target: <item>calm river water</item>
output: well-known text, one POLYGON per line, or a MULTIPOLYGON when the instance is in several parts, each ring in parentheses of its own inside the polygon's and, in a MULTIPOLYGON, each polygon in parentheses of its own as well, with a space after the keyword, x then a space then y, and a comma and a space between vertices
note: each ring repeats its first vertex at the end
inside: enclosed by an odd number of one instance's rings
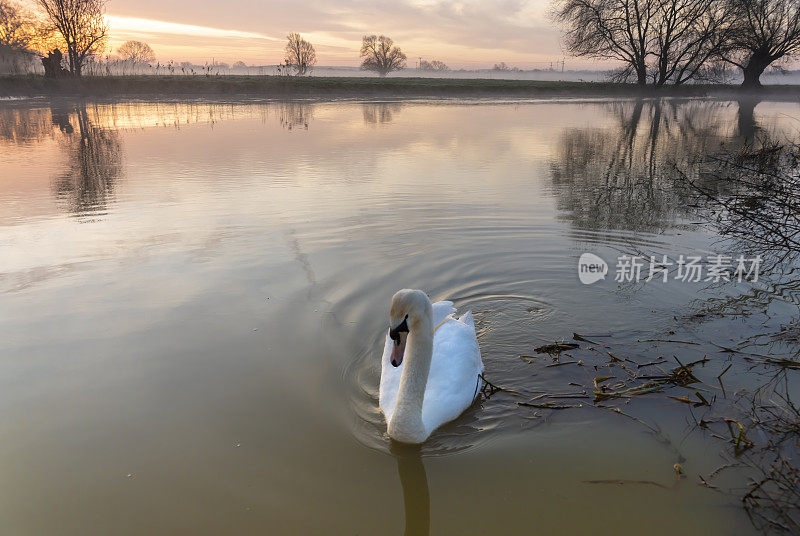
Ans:
MULTIPOLYGON (((714 287, 677 281, 617 284, 612 267, 619 255, 708 255, 721 246, 712 229, 696 218, 669 174, 670 167, 761 133, 792 133, 800 127, 800 104, 692 100, 299 102, 60 102, 0 101, 0 517, 5 533, 15 535, 380 534, 424 533, 439 534, 749 534, 753 530, 736 496, 701 487, 695 478, 724 464, 717 439, 689 430, 687 405, 665 397, 640 397, 624 410, 663 432, 657 437, 644 425, 579 398, 577 408, 557 411, 518 405, 542 392, 570 394, 597 375, 585 346, 554 368, 550 357, 519 358, 541 345, 582 335, 635 362, 712 359, 698 376, 714 379, 732 358, 708 345, 745 337, 754 329, 742 318, 690 321, 712 298, 748 292, 747 284, 714 287), (475 314, 488 380, 521 394, 498 392, 478 403, 419 450, 390 446, 377 405, 379 363, 392 293, 403 287, 420 288, 475 314), (578 281, 578 256, 593 252, 612 265, 608 278, 590 286, 578 281), (700 345, 654 342, 650 339, 702 341, 700 345), (688 478, 676 478, 675 463, 680 461, 688 478)), ((745 368, 726 374, 732 390, 749 383, 745 368)), ((766 307, 792 310, 794 297, 777 295, 766 307)))

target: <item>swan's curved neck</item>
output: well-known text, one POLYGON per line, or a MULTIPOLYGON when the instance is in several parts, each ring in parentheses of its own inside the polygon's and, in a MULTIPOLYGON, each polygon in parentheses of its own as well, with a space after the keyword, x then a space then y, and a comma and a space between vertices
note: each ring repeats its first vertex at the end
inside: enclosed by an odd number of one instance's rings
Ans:
POLYGON ((404 365, 399 386, 395 411, 389 427, 389 435, 398 440, 408 442, 418 442, 424 440, 427 436, 422 419, 422 408, 432 359, 433 345, 433 322, 431 316, 426 314, 421 317, 411 329, 408 336, 404 358, 404 365))

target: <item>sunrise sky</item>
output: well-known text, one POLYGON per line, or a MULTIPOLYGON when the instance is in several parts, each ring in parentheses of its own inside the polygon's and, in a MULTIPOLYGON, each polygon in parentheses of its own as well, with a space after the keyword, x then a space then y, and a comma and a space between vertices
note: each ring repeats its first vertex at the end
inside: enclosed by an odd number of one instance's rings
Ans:
MULTIPOLYGON (((131 39, 144 41, 151 45, 160 61, 174 60, 202 63, 213 59, 230 63, 240 60, 250 65, 276 64, 281 61, 287 33, 298 31, 316 46, 318 65, 357 66, 361 36, 369 32, 391 36, 408 56, 410 66, 419 58, 444 60, 451 68, 485 68, 501 61, 522 68, 545 67, 562 57, 558 30, 547 17, 548 0, 315 0, 286 0, 268 1, 236 0, 217 1, 187 0, 109 0, 107 6, 112 51, 125 41, 131 39)), ((567 58, 568 68, 591 67, 592 62, 567 58)))

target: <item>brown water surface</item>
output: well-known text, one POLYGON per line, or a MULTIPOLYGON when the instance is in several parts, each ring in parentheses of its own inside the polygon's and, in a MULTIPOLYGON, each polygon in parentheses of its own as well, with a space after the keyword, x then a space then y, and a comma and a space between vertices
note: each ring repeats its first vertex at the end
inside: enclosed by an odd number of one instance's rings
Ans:
MULTIPOLYGON (((636 422, 592 406, 554 413, 518 406, 519 398, 502 392, 481 401, 418 450, 389 445, 377 403, 379 364, 390 296, 399 288, 415 287, 474 311, 488 379, 526 394, 563 391, 594 373, 577 367, 535 367, 517 357, 542 344, 582 334, 604 336, 642 362, 655 357, 636 353, 637 341, 688 329, 679 319, 710 291, 699 285, 672 283, 619 287, 612 277, 588 287, 578 282, 576 264, 581 252, 592 251, 610 262, 622 253, 705 254, 715 249, 718 236, 692 218, 683 194, 668 179, 668 167, 759 132, 791 132, 800 120, 798 104, 760 103, 754 110, 735 102, 692 100, 628 101, 193 102, 54 103, 34 100, 0 103, 0 512, 4 533, 20 535, 227 534, 401 534, 408 522, 409 532, 440 534, 745 534, 753 530, 735 498, 698 486, 694 476, 720 466, 719 447, 702 435, 687 433, 686 407, 663 397, 643 398, 631 411, 660 427, 679 447, 688 479, 675 479, 676 454, 636 422), (592 485, 591 480, 648 480, 657 484, 592 485)), ((723 320, 691 328, 702 337, 730 340, 747 328, 723 320)), ((667 351, 690 360, 709 349, 677 347, 667 351)), ((729 379, 746 385, 744 373, 729 379)))

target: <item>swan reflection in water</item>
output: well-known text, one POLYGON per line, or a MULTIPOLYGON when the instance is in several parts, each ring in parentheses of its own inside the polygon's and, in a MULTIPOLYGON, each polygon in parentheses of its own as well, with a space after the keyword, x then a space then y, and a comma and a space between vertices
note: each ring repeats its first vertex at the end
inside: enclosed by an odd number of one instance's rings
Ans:
POLYGON ((480 422, 485 409, 481 406, 490 396, 481 393, 480 398, 457 419, 441 427, 425 443, 418 445, 400 443, 389 439, 389 453, 396 459, 399 478, 402 487, 405 521, 405 536, 428 536, 430 530, 430 498, 427 473, 422 459, 451 455, 472 448, 486 439, 487 435, 482 432, 488 424, 480 422))
POLYGON ((412 536, 428 535, 430 527, 430 500, 427 476, 422 457, 420 445, 410 445, 398 443, 393 441, 390 447, 390 451, 397 461, 398 472, 402 488, 405 517, 405 536, 412 536))

